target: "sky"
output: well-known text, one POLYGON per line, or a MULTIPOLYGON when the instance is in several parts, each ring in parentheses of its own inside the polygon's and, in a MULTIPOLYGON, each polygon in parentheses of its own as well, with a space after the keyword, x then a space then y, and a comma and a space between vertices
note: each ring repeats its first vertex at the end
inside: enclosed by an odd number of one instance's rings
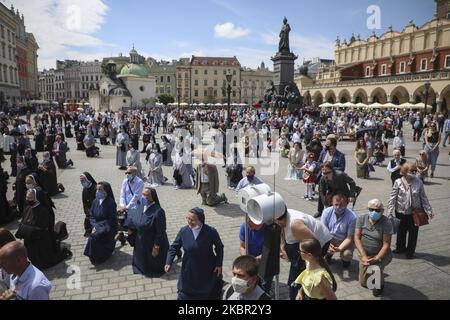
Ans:
POLYGON ((435 9, 435 0, 286 0, 282 1, 258 0, 167 0, 160 1, 147 0, 1 0, 8 8, 12 4, 24 14, 27 31, 33 33, 40 47, 38 65, 39 70, 54 68, 57 60, 69 59, 87 61, 123 54, 127 55, 134 45, 137 51, 146 57, 168 60, 195 55, 206 56, 237 56, 242 66, 256 68, 263 60, 272 70, 273 64, 270 59, 278 49, 279 33, 283 24, 283 17, 287 17, 292 30, 290 35, 291 49, 299 58, 295 64, 317 57, 328 59, 334 59, 334 48, 336 37, 349 40, 353 33, 366 40, 374 30, 377 35, 383 34, 392 23, 394 31, 402 31, 411 19, 418 27, 432 19, 435 9))

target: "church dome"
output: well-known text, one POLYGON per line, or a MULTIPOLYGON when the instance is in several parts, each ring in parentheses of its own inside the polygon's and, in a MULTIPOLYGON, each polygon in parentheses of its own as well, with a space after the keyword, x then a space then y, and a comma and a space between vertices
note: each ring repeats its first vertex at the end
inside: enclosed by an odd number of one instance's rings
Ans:
POLYGON ((149 71, 144 66, 136 64, 126 64, 122 69, 119 76, 117 77, 134 77, 147 78, 149 74, 149 71))

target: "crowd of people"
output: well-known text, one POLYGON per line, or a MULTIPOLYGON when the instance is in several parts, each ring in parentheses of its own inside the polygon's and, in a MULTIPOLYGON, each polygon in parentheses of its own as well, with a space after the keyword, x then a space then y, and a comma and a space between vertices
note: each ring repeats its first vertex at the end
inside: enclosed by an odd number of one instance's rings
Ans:
MULTIPOLYGON (((0 226, 19 219, 19 227, 14 236, 6 229, 0 229, 0 299, 49 299, 51 285, 42 272, 73 255, 62 242, 67 238, 63 222, 55 223, 55 206, 51 198, 66 190, 57 180, 57 170, 66 170, 75 163, 66 156, 71 151, 66 140, 74 137, 78 151, 85 152, 87 158, 98 158, 102 148, 109 145, 116 149, 116 168, 126 171, 118 200, 114 196, 113 189, 106 176, 98 180, 88 172, 80 172, 81 196, 84 217, 84 236, 88 239, 84 253, 93 265, 103 264, 111 258, 116 248, 116 241, 133 246, 132 272, 149 277, 160 277, 171 271, 176 256, 183 261, 177 286, 179 300, 213 299, 248 300, 271 299, 273 276, 261 275, 261 254, 268 233, 282 230, 280 255, 290 262, 289 279, 289 295, 292 300, 336 299, 337 284, 330 266, 334 254, 339 253, 344 269, 350 266, 355 249, 359 252, 359 279, 361 286, 367 287, 368 267, 374 264, 382 270, 392 261, 393 254, 405 254, 408 259, 414 258, 419 228, 414 219, 417 210, 422 209, 430 220, 434 215, 425 192, 424 183, 435 175, 440 145, 445 146, 450 133, 450 120, 439 114, 423 116, 419 113, 396 111, 322 111, 307 109, 293 114, 285 110, 259 110, 244 108, 233 110, 229 118, 223 109, 181 109, 155 108, 150 111, 96 113, 90 109, 74 112, 51 112, 26 116, 26 120, 0 113, 0 163, 10 156, 11 174, 0 168, 0 226), (276 217, 273 225, 259 224, 251 219, 241 226, 239 237, 241 255, 233 263, 231 284, 222 296, 222 267, 225 248, 218 231, 207 223, 203 208, 196 207, 186 212, 186 223, 171 244, 167 235, 166 213, 158 198, 157 187, 171 183, 177 189, 191 189, 201 196, 201 206, 213 207, 228 203, 226 195, 220 189, 217 159, 221 160, 226 173, 227 186, 238 194, 246 187, 264 183, 253 166, 243 167, 246 157, 258 158, 276 153, 288 160, 287 180, 295 180, 304 185, 304 199, 317 202, 317 211, 311 215, 287 207, 283 214, 276 217), (378 199, 369 200, 366 213, 358 216, 348 205, 355 202, 361 190, 357 185, 358 179, 369 179, 375 165, 383 165, 391 143, 393 157, 386 166, 392 181, 392 190, 385 215, 384 204, 378 199), (410 123, 414 140, 422 143, 423 147, 414 163, 405 161, 407 148, 403 136, 404 123, 410 123), (356 176, 346 171, 348 159, 337 147, 346 137, 355 142, 354 160, 356 165, 356 176), (8 180, 14 177, 14 198, 7 200, 8 180), (16 288, 18 280, 29 282, 29 289, 16 288), (391 236, 397 232, 396 250, 391 250, 391 236), (173 177, 165 177, 164 171, 170 166, 173 170, 173 177), (205 147, 206 132, 210 132, 210 145, 205 147), (243 238, 248 233, 248 249, 243 238), (145 163, 141 163, 141 154, 145 154, 145 163), (207 131, 200 127, 207 124, 207 131)), ((375 296, 382 295, 384 284, 382 275, 382 286, 372 290, 375 296)))

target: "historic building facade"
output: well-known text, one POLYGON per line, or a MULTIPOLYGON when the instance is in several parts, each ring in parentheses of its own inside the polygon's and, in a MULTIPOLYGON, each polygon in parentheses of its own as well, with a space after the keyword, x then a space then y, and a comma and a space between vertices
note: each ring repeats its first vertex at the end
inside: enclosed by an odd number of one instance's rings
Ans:
POLYGON ((252 104, 263 100, 266 89, 269 86, 270 82, 274 80, 274 74, 267 68, 263 62, 256 70, 248 68, 242 68, 241 73, 241 86, 242 102, 252 104))
POLYGON ((227 89, 228 85, 226 77, 228 71, 232 76, 231 84, 232 90, 230 98, 231 103, 241 103, 241 65, 236 57, 202 57, 192 56, 190 65, 191 69, 191 91, 192 103, 213 103, 227 103, 228 99, 227 89))
POLYGON ((367 40, 362 40, 358 37, 352 36, 348 42, 337 39, 335 49, 335 63, 321 66, 320 71, 312 76, 306 66, 301 67, 300 74, 296 77, 296 82, 303 96, 314 105, 319 105, 325 102, 335 103, 360 102, 368 104, 373 102, 400 104, 407 102, 414 103, 425 102, 425 83, 430 82, 430 86, 427 103, 434 110, 447 112, 450 107, 450 37, 449 0, 437 1, 436 14, 432 20, 419 27, 411 21, 401 32, 394 31, 391 26, 387 32, 378 37, 374 32, 367 40))

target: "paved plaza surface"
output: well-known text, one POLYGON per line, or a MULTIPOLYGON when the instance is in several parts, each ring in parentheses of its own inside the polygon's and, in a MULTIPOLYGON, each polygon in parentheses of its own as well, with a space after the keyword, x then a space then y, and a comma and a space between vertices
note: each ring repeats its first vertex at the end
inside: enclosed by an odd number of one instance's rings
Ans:
MULTIPOLYGON (((115 254, 104 265, 94 267, 83 253, 86 242, 83 226, 84 215, 81 200, 81 186, 79 180, 80 173, 88 170, 97 181, 105 180, 111 183, 117 202, 120 195, 120 187, 125 174, 115 166, 115 146, 101 146, 101 157, 97 159, 87 159, 84 152, 76 151, 75 139, 67 139, 71 150, 68 155, 74 162, 74 168, 58 171, 58 179, 66 188, 65 193, 53 198, 56 205, 56 221, 66 221, 70 237, 64 242, 70 245, 74 257, 44 272, 53 285, 51 300, 142 299, 170 300, 177 298, 177 282, 181 261, 176 260, 171 272, 161 278, 149 279, 139 275, 133 275, 131 266, 132 258, 132 248, 128 245, 122 247, 117 243, 115 254), (81 281, 79 289, 71 285, 78 276, 81 281), (76 271, 76 276, 72 277, 72 270, 76 271)), ((431 224, 420 229, 415 260, 407 260, 402 256, 396 256, 386 270, 386 284, 383 296, 379 298, 374 298, 371 291, 360 287, 357 280, 358 274, 358 258, 356 249, 352 264, 349 270, 343 271, 340 261, 335 257, 332 266, 338 283, 337 298, 342 299, 450 299, 450 229, 449 208, 450 186, 450 166, 449 147, 441 149, 435 176, 425 188, 428 197, 436 215, 431 224)), ((225 170, 218 166, 220 178, 220 192, 225 192, 230 203, 216 208, 205 207, 206 223, 217 229, 224 244, 224 280, 231 281, 231 264, 239 254, 239 229, 244 220, 244 214, 240 211, 234 191, 226 189, 225 170)), ((354 208, 357 214, 365 213, 368 200, 379 197, 386 206, 391 188, 390 176, 385 167, 377 167, 369 180, 356 179, 355 162, 353 158, 355 142, 338 142, 338 149, 346 154, 347 172, 363 190, 354 208)), ((186 224, 185 216, 188 210, 201 204, 201 197, 193 190, 175 190, 172 184, 157 188, 160 202, 166 213, 169 242, 173 241, 180 228, 186 224)), ((316 211, 317 203, 303 200, 304 185, 298 181, 285 181, 288 160, 280 157, 280 169, 274 176, 263 176, 259 175, 261 166, 257 164, 257 175, 283 196, 289 208, 299 210, 313 215, 316 211)), ((413 161, 418 154, 422 143, 412 142, 409 125, 405 130, 407 159, 413 161)), ((289 264, 282 259, 280 278, 280 299, 288 299, 287 281, 289 264)), ((163 167, 164 175, 172 182, 173 168, 163 167)), ((10 178, 8 198, 12 199, 11 184, 15 178, 10 178)), ((17 227, 17 222, 6 226, 15 231, 17 227)), ((9 160, 4 163, 4 169, 10 171, 9 160)), ((141 161, 145 169, 145 157, 141 153, 141 161)), ((395 250, 395 235, 391 246, 395 250)))

